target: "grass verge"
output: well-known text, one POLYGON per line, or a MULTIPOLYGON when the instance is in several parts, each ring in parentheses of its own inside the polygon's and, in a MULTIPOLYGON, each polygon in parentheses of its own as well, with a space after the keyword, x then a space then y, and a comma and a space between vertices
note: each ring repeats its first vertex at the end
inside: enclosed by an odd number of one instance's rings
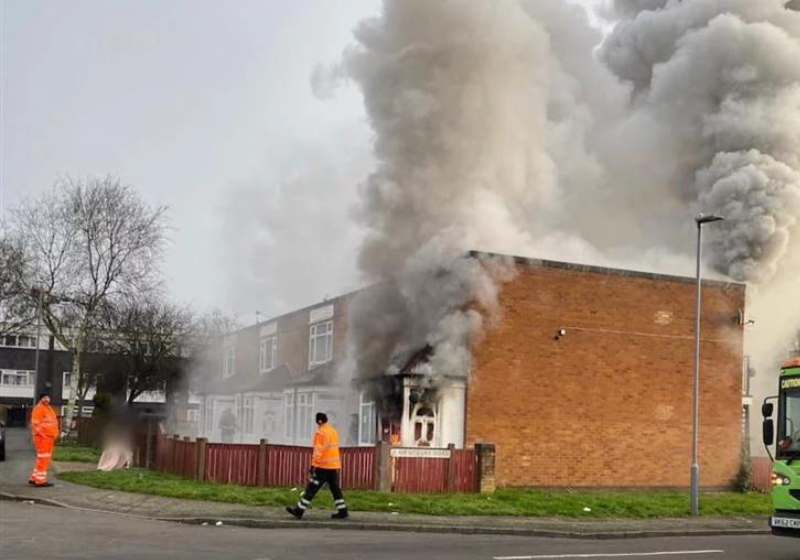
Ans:
MULTIPOLYGON (((359 511, 392 512, 452 516, 478 515, 497 516, 563 517, 584 519, 684 517, 688 515, 688 492, 657 491, 652 492, 559 491, 504 489, 490 495, 456 494, 420 495, 383 493, 368 491, 345 491, 349 508, 359 511)), ((281 506, 295 503, 302 488, 250 488, 224 484, 201 483, 144 469, 133 469, 121 471, 102 472, 96 471, 63 473, 58 476, 65 480, 98 488, 148 494, 185 499, 206 500, 256 506, 281 506)), ((759 516, 771 513, 771 504, 769 495, 755 493, 715 492, 701 495, 701 516, 759 516)), ((331 509, 332 505, 329 493, 325 489, 315 500, 315 507, 331 509)))
POLYGON ((54 450, 53 460, 64 462, 79 462, 94 463, 98 462, 101 454, 100 450, 91 447, 75 445, 62 445, 58 442, 54 450))

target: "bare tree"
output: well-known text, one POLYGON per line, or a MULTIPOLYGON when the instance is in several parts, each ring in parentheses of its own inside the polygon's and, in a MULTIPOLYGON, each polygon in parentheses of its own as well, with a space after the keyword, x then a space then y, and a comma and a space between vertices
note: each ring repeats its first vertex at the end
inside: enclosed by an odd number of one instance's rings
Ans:
POLYGON ((24 282, 25 266, 24 252, 20 244, 5 229, 0 229, 0 336, 14 333, 30 324, 34 317, 34 313, 30 305, 24 282))
POLYGON ((181 364, 186 342, 192 327, 192 315, 188 309, 167 302, 157 297, 137 299, 127 298, 107 308, 103 314, 102 333, 102 352, 107 353, 122 369, 122 375, 128 392, 127 401, 131 403, 144 393, 164 389, 178 381, 181 373, 181 364))
POLYGON ((222 359, 221 351, 223 338, 239 329, 236 317, 219 310, 213 311, 194 317, 190 335, 186 340, 185 353, 187 360, 184 364, 186 371, 185 380, 187 389, 195 390, 215 377, 219 371, 219 366, 222 359))
POLYGON ((62 181, 50 192, 36 199, 26 201, 13 212, 13 227, 22 244, 30 269, 26 279, 29 289, 40 289, 44 293, 42 309, 43 321, 53 335, 72 355, 72 372, 65 426, 71 426, 78 388, 86 385, 81 362, 89 338, 97 327, 102 308, 122 296, 134 297, 157 290, 156 266, 161 255, 166 236, 165 207, 147 205, 131 187, 112 177, 62 181))

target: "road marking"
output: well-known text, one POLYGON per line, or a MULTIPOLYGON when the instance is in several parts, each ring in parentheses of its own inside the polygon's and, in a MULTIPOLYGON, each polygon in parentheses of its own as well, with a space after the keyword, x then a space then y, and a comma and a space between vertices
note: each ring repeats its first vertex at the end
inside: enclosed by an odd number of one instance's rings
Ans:
POLYGON ((652 552, 630 553, 603 553, 581 554, 542 555, 518 556, 503 556, 493 557, 493 560, 524 560, 547 559, 587 558, 607 558, 630 557, 646 557, 676 555, 701 554, 714 554, 723 553, 723 550, 695 550, 691 551, 674 551, 652 552))

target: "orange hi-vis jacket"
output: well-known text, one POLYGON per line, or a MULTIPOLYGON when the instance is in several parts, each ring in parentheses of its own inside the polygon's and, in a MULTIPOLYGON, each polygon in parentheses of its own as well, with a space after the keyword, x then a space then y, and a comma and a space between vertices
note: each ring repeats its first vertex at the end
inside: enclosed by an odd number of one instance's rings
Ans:
POLYGON ((331 469, 341 469, 341 463, 339 447, 339 437, 337 432, 330 424, 326 423, 319 426, 314 436, 313 445, 312 466, 316 468, 331 469))
POLYGON ((49 405, 39 403, 34 408, 31 415, 31 426, 33 435, 55 439, 59 434, 59 427, 58 420, 54 411, 49 405))

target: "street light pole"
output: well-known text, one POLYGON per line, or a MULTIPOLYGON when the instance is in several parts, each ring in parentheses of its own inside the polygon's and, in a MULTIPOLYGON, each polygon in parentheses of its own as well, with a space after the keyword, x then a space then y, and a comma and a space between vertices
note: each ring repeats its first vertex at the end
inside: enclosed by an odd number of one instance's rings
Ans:
POLYGON ((721 216, 699 214, 695 219, 697 225, 696 268, 696 307, 694 340, 695 344, 694 355, 693 390, 692 442, 692 460, 690 470, 690 514, 694 516, 699 515, 699 476, 698 453, 698 427, 699 405, 699 370, 701 299, 701 248, 702 224, 724 220, 721 216))
POLYGON ((33 393, 33 404, 36 405, 37 399, 37 389, 39 385, 39 366, 40 354, 41 322, 43 299, 43 293, 41 289, 37 289, 38 294, 37 303, 37 318, 36 341, 35 353, 33 393))

